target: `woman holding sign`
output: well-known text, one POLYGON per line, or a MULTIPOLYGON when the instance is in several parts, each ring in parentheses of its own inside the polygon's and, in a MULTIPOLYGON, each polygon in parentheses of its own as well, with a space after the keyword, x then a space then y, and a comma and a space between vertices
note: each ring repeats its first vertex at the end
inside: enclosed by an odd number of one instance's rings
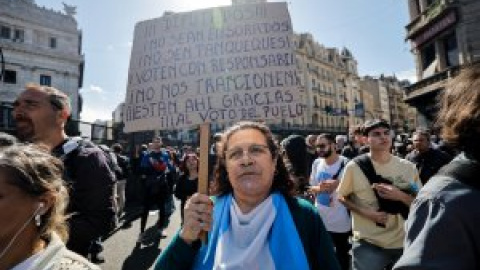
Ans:
POLYGON ((335 257, 332 243, 317 211, 309 202, 292 196, 293 186, 279 153, 279 149, 270 131, 265 125, 252 122, 241 122, 227 130, 224 134, 218 154, 218 163, 215 174, 216 197, 210 198, 206 195, 196 193, 187 201, 184 212, 184 225, 167 248, 161 253, 154 269, 340 269, 335 257), (200 237, 202 231, 208 231, 207 240, 202 244, 200 237))

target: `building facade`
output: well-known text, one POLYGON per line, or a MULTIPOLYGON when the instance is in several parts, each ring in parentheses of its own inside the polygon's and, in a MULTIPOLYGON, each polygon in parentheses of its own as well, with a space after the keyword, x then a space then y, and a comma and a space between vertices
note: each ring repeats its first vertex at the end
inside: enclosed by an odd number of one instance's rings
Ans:
POLYGON ((386 92, 384 87, 381 88, 380 83, 378 79, 371 76, 363 76, 360 81, 360 87, 362 90, 364 98, 367 97, 368 101, 365 103, 367 115, 371 116, 371 118, 380 118, 384 119, 389 118, 388 109, 388 105, 389 104, 385 105, 386 101, 388 104, 388 98, 385 98, 386 92))
POLYGON ((27 83, 36 83, 42 85, 52 86, 65 92, 71 98, 72 114, 72 119, 78 119, 81 108, 81 101, 78 90, 82 87, 84 63, 84 57, 82 53, 82 34, 73 15, 75 14, 75 7, 65 5, 65 12, 55 11, 37 6, 33 0, 0 0, 0 48, 3 53, 3 75, 0 81, 0 106, 2 113, 0 120, 0 129, 4 129, 12 123, 8 112, 12 102, 27 83))
POLYGON ((330 132, 346 132, 349 126, 355 125, 361 123, 364 117, 363 110, 363 104, 361 98, 359 86, 359 79, 357 67, 357 62, 349 50, 344 48, 340 53, 338 49, 325 47, 314 40, 312 35, 308 33, 295 34, 295 38, 297 62, 305 89, 305 114, 303 118, 291 123, 294 125, 299 125, 330 132))
POLYGON ((444 88, 447 81, 455 75, 461 66, 480 59, 480 1, 464 0, 409 0, 410 23, 406 26, 407 34, 406 38, 410 41, 416 64, 417 82, 407 88, 406 101, 417 108, 419 114, 418 125, 429 127, 435 119, 437 111, 437 96, 444 88))
POLYGON ((369 76, 363 77, 360 82, 361 88, 367 100, 364 101, 366 110, 368 117, 375 118, 380 118, 389 122, 394 130, 398 133, 408 132, 415 128, 416 124, 416 121, 412 121, 411 117, 415 117, 415 109, 410 106, 404 101, 405 97, 405 87, 407 82, 398 80, 395 76, 387 76, 381 75, 380 77, 376 78, 369 76))

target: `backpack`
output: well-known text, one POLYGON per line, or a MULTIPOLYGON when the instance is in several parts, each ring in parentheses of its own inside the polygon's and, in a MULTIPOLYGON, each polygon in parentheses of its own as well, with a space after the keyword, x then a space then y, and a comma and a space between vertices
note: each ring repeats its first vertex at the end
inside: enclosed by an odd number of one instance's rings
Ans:
MULTIPOLYGON (((107 150, 94 144, 94 143, 86 139, 79 137, 70 137, 62 146, 60 150, 53 154, 62 160, 65 165, 65 175, 67 180, 75 177, 70 169, 73 165, 74 161, 74 157, 84 148, 94 148, 96 147, 102 150, 101 152, 103 153, 108 165, 111 172, 116 176, 116 173, 117 167, 120 168, 117 163, 115 158, 114 160, 107 150)), ((114 181, 116 181, 116 177, 115 177, 114 181)))
MULTIPOLYGON (((78 164, 81 153, 88 149, 95 149, 99 147, 90 141, 79 137, 69 137, 62 145, 57 147, 52 150, 52 154, 63 162, 65 170, 64 168, 63 180, 67 183, 69 188, 72 188, 74 184, 82 182, 81 179, 78 179, 79 169, 77 165, 78 164)), ((115 209, 114 202, 109 200, 108 205, 103 205, 109 208, 108 211, 105 207, 105 215, 101 217, 101 221, 98 221, 98 227, 96 228, 100 233, 105 234, 109 233, 115 227, 116 221, 113 211, 110 213, 110 209, 115 209)), ((71 211, 73 213, 77 212, 78 208, 77 201, 72 199, 69 203, 67 211, 71 211)), ((110 167, 108 173, 108 179, 104 179, 107 181, 113 186, 115 182, 115 176, 110 167)), ((108 155, 106 155, 104 151, 97 150, 98 153, 103 153, 107 164, 104 165, 109 166, 108 155)), ((112 194, 108 194, 109 196, 113 195, 113 187, 112 189, 112 194)))
POLYGON ((130 176, 131 172, 130 163, 128 157, 125 156, 120 154, 115 154, 116 156, 118 166, 121 168, 122 172, 123 173, 119 176, 117 176, 117 180, 126 179, 128 179, 130 176))
MULTIPOLYGON (((391 181, 376 173, 371 160, 368 154, 363 154, 352 159, 360 168, 372 186, 372 184, 382 183, 392 185, 394 184, 391 181)), ((407 219, 409 211, 409 208, 410 207, 399 201, 392 200, 386 199, 381 197, 375 189, 374 191, 375 195, 379 204, 379 210, 391 214, 400 214, 405 219, 407 219)), ((406 190, 404 189, 399 189, 407 194, 414 195, 411 189, 406 190)), ((384 226, 380 224, 376 225, 384 226)))
POLYGON ((115 175, 116 180, 123 179, 123 170, 119 165, 116 154, 109 148, 105 145, 98 145, 98 146, 102 151, 104 153, 107 160, 107 163, 110 169, 115 175))

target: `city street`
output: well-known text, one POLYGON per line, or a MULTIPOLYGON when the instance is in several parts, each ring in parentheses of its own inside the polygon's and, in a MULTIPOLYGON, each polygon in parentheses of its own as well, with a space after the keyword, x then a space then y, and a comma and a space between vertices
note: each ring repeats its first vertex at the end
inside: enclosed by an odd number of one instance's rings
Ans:
POLYGON ((155 230, 154 226, 158 216, 156 211, 151 211, 148 220, 146 233, 148 239, 141 245, 137 245, 136 243, 140 229, 140 208, 134 208, 131 212, 127 213, 127 217, 137 216, 139 217, 132 222, 130 227, 126 228, 119 227, 108 239, 104 241, 104 251, 102 254, 106 259, 105 263, 98 265, 105 270, 140 270, 153 269, 154 264, 156 259, 160 253, 168 244, 180 226, 180 220, 179 201, 176 201, 176 211, 172 214, 169 225, 165 232, 168 234, 167 238, 160 239, 155 230))

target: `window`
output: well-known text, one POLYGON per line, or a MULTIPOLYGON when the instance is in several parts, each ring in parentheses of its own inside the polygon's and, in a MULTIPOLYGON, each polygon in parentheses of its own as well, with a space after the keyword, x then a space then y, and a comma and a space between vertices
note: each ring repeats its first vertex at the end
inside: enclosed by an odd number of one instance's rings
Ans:
POLYGON ((17 72, 13 70, 5 70, 4 75, 3 81, 6 83, 11 84, 16 84, 17 82, 17 72))
POLYGON ((11 29, 9 27, 5 26, 1 26, 0 29, 0 38, 6 39, 10 39, 11 35, 11 29))
POLYGON ((47 75, 40 75, 40 85, 51 86, 51 76, 47 75))
POLYGON ((299 57, 296 56, 296 64, 298 69, 301 69, 302 65, 302 63, 299 57))
POLYGON ((446 37, 443 41, 445 50, 445 55, 446 63, 447 67, 458 66, 459 64, 459 55, 456 36, 455 32, 446 37))
POLYGON ((23 42, 24 40, 24 30, 20 29, 15 29, 14 34, 13 41, 19 42, 23 42))
POLYGON ((49 44, 50 48, 56 48, 57 46, 57 39, 55 37, 51 37, 49 41, 49 44))
POLYGON ((435 60, 436 57, 435 46, 433 42, 432 44, 425 46, 421 51, 422 64, 423 70, 424 70, 431 65, 430 64, 435 60))

